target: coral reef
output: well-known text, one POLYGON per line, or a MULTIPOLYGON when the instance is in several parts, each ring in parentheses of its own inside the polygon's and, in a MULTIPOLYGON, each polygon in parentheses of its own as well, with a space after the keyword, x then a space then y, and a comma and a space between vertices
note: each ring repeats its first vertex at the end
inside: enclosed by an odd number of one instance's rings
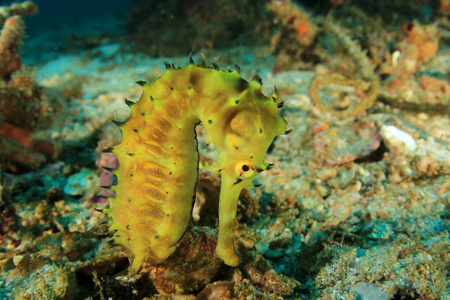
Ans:
POLYGON ((50 142, 32 139, 31 132, 48 127, 53 118, 56 109, 46 97, 34 80, 34 71, 22 66, 20 61, 19 50, 24 33, 24 24, 21 15, 31 15, 37 13, 37 7, 33 2, 29 1, 19 4, 14 4, 0 11, 0 15, 4 22, 0 37, 0 136, 2 164, 3 170, 18 172, 37 168, 46 160, 46 156, 51 156, 54 148, 50 142))
POLYGON ((283 24, 272 40, 271 50, 279 54, 273 71, 311 69, 317 65, 317 75, 310 85, 309 95, 315 106, 340 118, 346 118, 365 115, 367 110, 373 107, 377 100, 392 107, 421 111, 431 110, 440 113, 447 113, 450 108, 448 97, 448 83, 440 81, 431 71, 425 71, 436 57, 441 33, 445 35, 444 27, 447 22, 441 22, 440 29, 434 25, 422 24, 416 20, 404 22, 399 30, 394 24, 383 28, 378 21, 371 19, 366 10, 357 7, 340 4, 345 7, 332 9, 325 18, 321 16, 310 17, 296 4, 289 1, 271 1, 268 8, 275 13, 274 21, 283 24), (308 31, 301 34, 296 29, 303 24, 300 20, 308 20, 311 36, 307 42, 300 40, 308 31), (340 88, 342 92, 335 93, 340 88), (340 19, 333 19, 332 15, 340 19))
MULTIPOLYGON (((333 68, 339 67, 340 73, 349 74, 354 74, 350 79, 329 71, 324 75, 317 76, 311 84, 309 94, 314 104, 323 111, 328 111, 340 118, 347 118, 351 116, 360 116, 368 109, 372 107, 378 98, 384 104, 405 109, 423 111, 431 110, 442 114, 450 110, 450 103, 448 96, 448 84, 423 74, 418 81, 414 76, 422 66, 435 56, 439 41, 439 35, 434 27, 422 25, 416 23, 406 24, 404 36, 397 44, 397 49, 391 56, 387 56, 384 50, 385 58, 370 60, 357 42, 349 37, 342 28, 328 20, 325 24, 324 29, 333 34, 354 60, 354 68, 346 65, 345 70, 338 66, 339 61, 333 63, 327 62, 333 68), (325 104, 327 97, 320 95, 320 89, 327 84, 335 84, 352 89, 332 101, 337 104, 325 104), (364 89, 364 82, 359 82, 358 77, 370 82, 370 87, 364 89), (358 99, 355 105, 349 105, 349 98, 358 99), (380 75, 386 78, 380 83, 380 75)), ((373 46, 368 47, 373 58, 377 56, 373 46)))
POLYGON ((314 105, 322 111, 330 112, 332 114, 340 118, 346 118, 364 115, 367 109, 371 107, 377 99, 378 93, 379 82, 377 78, 368 84, 361 80, 347 78, 337 73, 329 73, 331 74, 319 75, 314 78, 309 88, 309 95, 314 105))

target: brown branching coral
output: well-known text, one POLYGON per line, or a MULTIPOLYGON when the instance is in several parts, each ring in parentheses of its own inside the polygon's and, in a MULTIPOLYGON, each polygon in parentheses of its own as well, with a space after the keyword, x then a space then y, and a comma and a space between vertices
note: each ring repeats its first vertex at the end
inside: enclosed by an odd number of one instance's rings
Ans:
POLYGON ((290 0, 282 1, 273 0, 268 3, 268 9, 275 14, 274 24, 282 24, 279 30, 272 38, 271 48, 277 47, 283 34, 284 34, 288 31, 293 34, 300 45, 306 46, 310 45, 313 41, 317 32, 317 26, 311 21, 311 17, 297 5, 293 4, 290 0))
POLYGON ((20 58, 18 51, 21 45, 25 29, 25 25, 20 15, 29 15, 37 12, 37 7, 33 2, 29 1, 20 4, 15 4, 5 8, 0 8, 0 19, 5 22, 0 35, 0 140, 2 147, 0 147, 0 155, 3 169, 16 172, 23 168, 32 169, 36 168, 45 160, 45 156, 40 152, 45 148, 44 152, 52 152, 52 146, 48 144, 43 147, 42 141, 33 141, 31 135, 33 131, 47 127, 53 119, 55 110, 49 102, 45 95, 35 82, 34 77, 34 71, 21 65, 20 58))
POLYGON ((317 47, 317 35, 318 29, 311 16, 297 5, 289 0, 284 1, 272 0, 267 3, 268 10, 274 14, 273 23, 278 26, 276 33, 272 36, 269 51, 277 54, 277 58, 273 70, 276 73, 287 70, 306 69, 311 69, 314 64, 321 59, 322 54, 317 47))
POLYGON ((35 14, 39 11, 36 5, 33 1, 26 1, 22 3, 16 3, 12 4, 9 6, 0 7, 0 24, 3 24, 6 20, 8 18, 14 16, 30 16, 35 14))
POLYGON ((20 68, 20 58, 18 52, 23 35, 25 26, 21 17, 19 16, 11 16, 5 21, 4 26, 1 33, 0 40, 0 76, 2 77, 9 76, 13 72, 20 68))

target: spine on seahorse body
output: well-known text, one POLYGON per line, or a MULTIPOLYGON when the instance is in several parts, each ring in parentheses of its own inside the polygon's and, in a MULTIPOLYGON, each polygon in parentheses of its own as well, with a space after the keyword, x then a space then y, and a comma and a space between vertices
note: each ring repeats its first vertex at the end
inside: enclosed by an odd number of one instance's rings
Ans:
POLYGON ((112 187, 117 196, 111 200, 111 208, 107 211, 112 217, 110 230, 115 231, 116 241, 126 247, 134 255, 130 271, 137 272, 144 261, 155 264, 165 261, 175 250, 189 223, 198 177, 198 154, 195 128, 199 123, 203 124, 218 153, 217 167, 221 170, 221 189, 219 209, 219 236, 216 253, 228 265, 235 266, 239 265, 239 258, 234 251, 233 238, 238 197, 242 188, 253 187, 251 180, 260 172, 268 168, 269 164, 264 162, 265 153, 276 135, 285 133, 286 121, 278 114, 277 94, 267 97, 262 94, 259 76, 248 82, 241 77, 238 71, 222 71, 214 64, 214 68, 202 64, 196 65, 190 58, 190 64, 182 69, 166 63, 167 71, 155 82, 143 84, 143 93, 136 103, 126 100, 131 110, 130 119, 119 125, 122 131, 122 143, 114 147, 112 152, 118 157, 119 167, 112 172, 117 176, 117 185, 112 187))

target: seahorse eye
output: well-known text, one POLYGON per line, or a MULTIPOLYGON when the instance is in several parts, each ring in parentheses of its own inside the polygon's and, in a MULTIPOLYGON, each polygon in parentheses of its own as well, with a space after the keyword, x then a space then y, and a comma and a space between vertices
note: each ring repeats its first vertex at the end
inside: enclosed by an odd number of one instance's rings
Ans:
POLYGON ((256 167, 254 164, 251 160, 242 160, 244 161, 239 161, 236 165, 235 169, 236 171, 236 176, 243 179, 247 179, 252 177, 256 174, 255 169, 256 171, 256 167))

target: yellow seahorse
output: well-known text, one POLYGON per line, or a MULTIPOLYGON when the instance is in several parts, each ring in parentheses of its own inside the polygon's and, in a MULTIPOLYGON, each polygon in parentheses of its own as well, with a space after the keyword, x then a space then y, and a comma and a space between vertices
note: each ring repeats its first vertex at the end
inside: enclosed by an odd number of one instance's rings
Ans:
POLYGON ((266 151, 276 136, 285 133, 287 123, 278 112, 279 105, 276 92, 269 97, 262 94, 261 79, 257 74, 249 83, 240 76, 238 67, 234 70, 221 70, 214 62, 212 67, 207 66, 204 61, 197 65, 190 56, 188 66, 178 68, 166 62, 166 71, 153 83, 137 82, 143 86, 143 93, 136 103, 126 100, 131 110, 129 120, 118 125, 122 131, 122 142, 111 150, 118 157, 119 166, 113 172, 117 177, 117 184, 111 188, 116 192, 116 197, 110 200, 112 205, 107 211, 112 217, 110 230, 115 231, 116 241, 126 247, 134 255, 130 271, 137 272, 144 261, 155 264, 165 261, 175 250, 189 223, 198 177, 199 157, 195 129, 202 122, 218 154, 217 165, 221 175, 221 187, 219 205, 219 231, 216 255, 230 266, 239 266, 240 260, 234 249, 234 230, 239 193, 244 188, 253 187, 252 180, 258 174, 272 166, 264 161, 266 151))

